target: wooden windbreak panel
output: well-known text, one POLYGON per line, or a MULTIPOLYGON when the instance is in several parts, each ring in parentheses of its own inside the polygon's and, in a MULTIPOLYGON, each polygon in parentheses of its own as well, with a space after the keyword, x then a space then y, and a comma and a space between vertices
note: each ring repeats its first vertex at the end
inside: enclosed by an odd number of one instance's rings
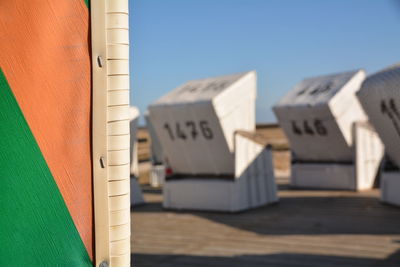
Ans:
POLYGON ((91 258, 93 258, 93 228, 91 153, 90 147, 91 139, 91 104, 89 26, 89 18, 88 9, 83 0, 32 1, 20 0, 0 0, 0 66, 3 70, 22 111, 54 177, 76 226, 91 258))

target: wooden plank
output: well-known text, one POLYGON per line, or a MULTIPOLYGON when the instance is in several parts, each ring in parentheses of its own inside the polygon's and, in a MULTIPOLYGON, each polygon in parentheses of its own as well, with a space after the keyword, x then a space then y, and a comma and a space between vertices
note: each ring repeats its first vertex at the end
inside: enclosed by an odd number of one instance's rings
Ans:
MULTIPOLYGON (((148 203, 141 207, 136 207, 131 214, 132 224, 132 262, 134 266, 272 266, 321 266, 325 267, 342 266, 400 266, 400 209, 391 206, 383 205, 379 202, 379 189, 361 192, 310 190, 290 190, 287 177, 290 166, 290 151, 274 151, 275 174, 278 174, 279 196, 281 201, 278 205, 268 206, 241 213, 233 214, 202 212, 178 212, 162 210, 162 190, 144 186, 145 198, 148 203)), ((277 126, 257 127, 257 133, 276 140, 285 140, 281 130, 277 126)), ((142 175, 146 175, 146 164, 142 164, 142 175)))
POLYGON ((144 206, 136 208, 132 213, 133 236, 132 243, 132 262, 136 266, 304 266, 400 266, 400 229, 397 224, 400 219, 400 209, 380 204, 378 189, 359 193, 342 191, 314 191, 288 190, 287 179, 279 179, 281 204, 268 206, 246 212, 235 214, 200 212, 182 212, 164 211, 161 206, 162 196, 160 191, 145 188, 145 197, 149 203, 144 206))

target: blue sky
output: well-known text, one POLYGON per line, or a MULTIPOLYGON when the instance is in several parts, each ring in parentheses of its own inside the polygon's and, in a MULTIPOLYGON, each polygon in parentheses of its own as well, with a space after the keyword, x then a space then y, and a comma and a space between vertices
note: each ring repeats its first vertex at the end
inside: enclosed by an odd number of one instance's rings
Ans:
POLYGON ((142 113, 146 110, 147 105, 181 84, 189 80, 253 70, 258 72, 257 122, 272 122, 276 120, 271 110, 272 105, 276 102, 299 81, 306 77, 363 68, 370 73, 400 61, 400 1, 392 0, 130 0, 131 77, 131 103, 139 107, 142 113))

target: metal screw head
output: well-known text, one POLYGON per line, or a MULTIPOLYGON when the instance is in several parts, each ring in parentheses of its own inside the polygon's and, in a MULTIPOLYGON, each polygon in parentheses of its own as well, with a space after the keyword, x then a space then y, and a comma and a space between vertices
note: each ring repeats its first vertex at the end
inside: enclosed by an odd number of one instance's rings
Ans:
POLYGON ((106 164, 105 159, 102 155, 102 157, 100 157, 100 164, 101 168, 105 168, 106 164))
POLYGON ((97 58, 97 62, 99 67, 102 68, 103 64, 103 60, 101 56, 99 55, 97 58))
POLYGON ((108 267, 109 265, 107 261, 104 261, 100 263, 99 266, 100 267, 108 267))

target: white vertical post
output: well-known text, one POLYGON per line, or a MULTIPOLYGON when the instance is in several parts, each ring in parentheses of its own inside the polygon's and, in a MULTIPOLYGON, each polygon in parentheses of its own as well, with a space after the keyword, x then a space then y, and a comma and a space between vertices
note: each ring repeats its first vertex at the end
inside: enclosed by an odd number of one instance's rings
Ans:
POLYGON ((129 37, 128 0, 98 0, 91 2, 92 48, 93 98, 93 172, 95 223, 95 266, 130 266, 130 191, 129 180, 130 176, 129 133, 129 37))

